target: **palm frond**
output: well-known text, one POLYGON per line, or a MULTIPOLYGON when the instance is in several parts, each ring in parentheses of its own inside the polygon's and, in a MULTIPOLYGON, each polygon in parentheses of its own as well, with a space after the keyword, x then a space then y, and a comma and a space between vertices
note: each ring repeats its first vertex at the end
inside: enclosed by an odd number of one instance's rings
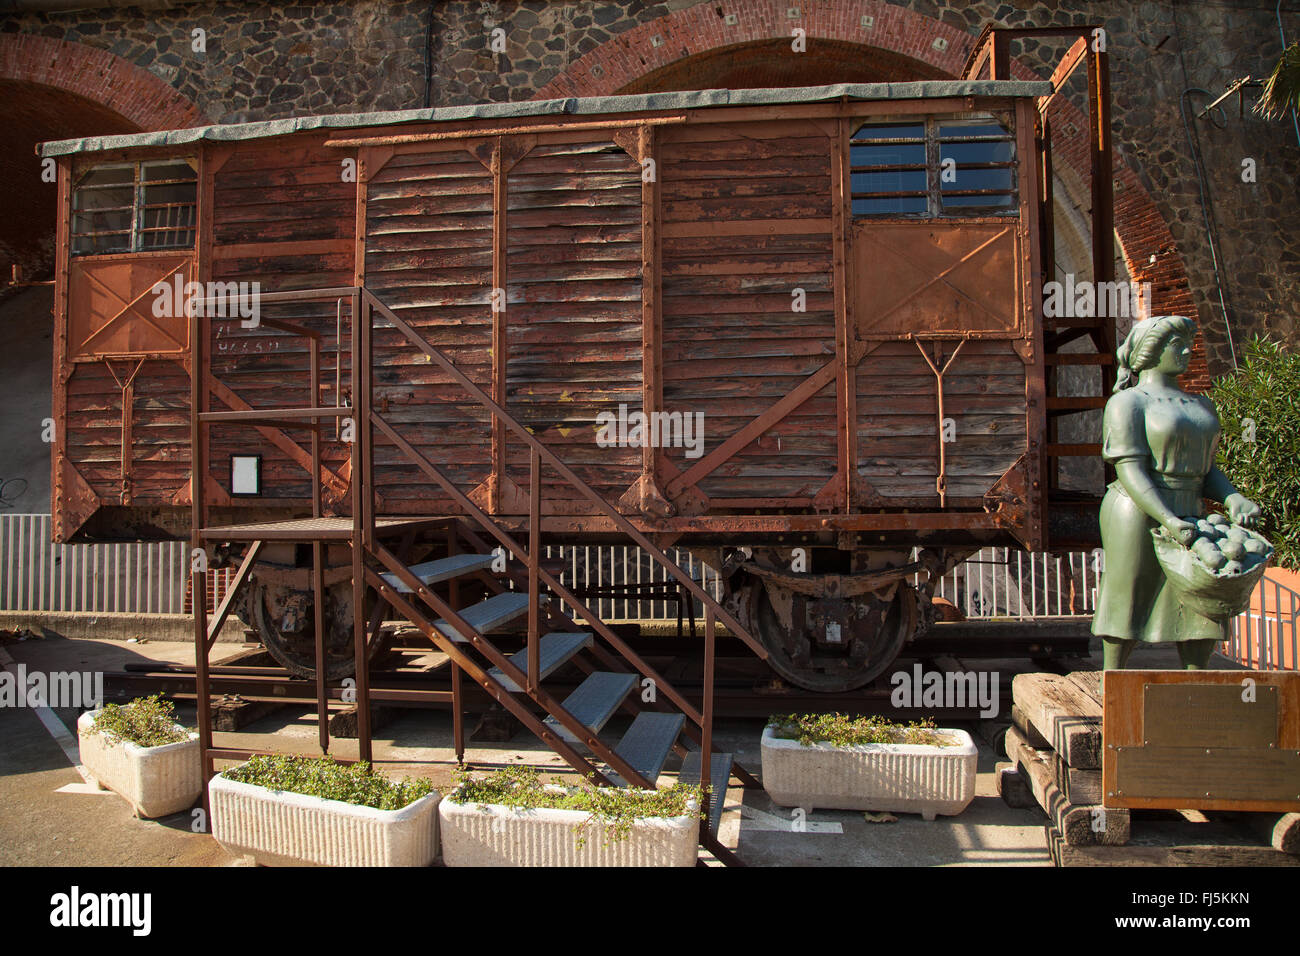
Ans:
POLYGON ((1262 93, 1254 108, 1254 112, 1270 120, 1280 119, 1293 109, 1300 109, 1300 40, 1286 48, 1264 84, 1262 93))

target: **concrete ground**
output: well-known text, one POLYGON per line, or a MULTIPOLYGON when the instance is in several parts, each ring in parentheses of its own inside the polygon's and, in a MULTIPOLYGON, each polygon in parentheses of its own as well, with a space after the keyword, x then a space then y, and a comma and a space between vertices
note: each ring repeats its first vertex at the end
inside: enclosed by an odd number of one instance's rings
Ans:
MULTIPOLYGON (((126 802, 114 795, 88 786, 36 710, 23 707, 0 707, 0 863, 7 866, 226 866, 232 858, 207 835, 192 832, 190 814, 184 813, 155 821, 137 820, 126 802)), ((127 660, 137 656, 134 645, 95 641, 50 640, 6 644, 0 651, 33 671, 118 669, 127 660)), ((192 648, 174 645, 148 645, 158 660, 178 661, 193 657, 192 648)), ((74 737, 69 744, 74 754, 77 710, 59 709, 53 715, 74 737)), ((193 724, 192 707, 184 717, 193 724)))
MULTIPOLYGON (((133 866, 224 866, 241 864, 205 834, 193 832, 188 812, 157 821, 137 820, 121 798, 86 786, 63 746, 75 757, 75 710, 58 710, 49 727, 32 708, 0 708, 0 865, 133 866), (74 735, 61 745, 55 734, 65 728, 74 735)), ((860 812, 816 810, 797 830, 791 808, 776 807, 762 790, 731 789, 720 837, 753 866, 1049 866, 1041 811, 1009 809, 996 795, 992 770, 998 758, 978 734, 972 733, 980 749, 977 797, 962 815, 925 822, 918 815, 901 814, 896 822, 869 823, 860 812)), ((53 638, 12 642, 0 647, 0 659, 25 664, 29 672, 116 670, 132 659, 192 663, 192 646, 178 643, 137 643, 53 638)), ((395 774, 428 777, 440 787, 450 786, 455 771, 450 713, 408 709, 375 734, 375 759, 395 774)), ((287 705, 236 734, 217 734, 219 744, 288 752, 316 752, 317 736, 314 709, 287 705)), ((465 759, 476 769, 524 762, 567 775, 568 767, 523 730, 507 743, 470 743, 465 759)), ((762 720, 729 719, 715 726, 715 747, 732 751, 749 770, 759 775, 762 720)), ((1169 666, 1164 649, 1151 649, 1136 666, 1169 666)), ((355 742, 338 739, 333 751, 340 756, 355 756, 355 742)), ((193 707, 180 707, 181 720, 194 726, 193 707)), ((612 720, 607 737, 621 733, 622 725, 612 720)), ((674 776, 677 760, 673 757, 665 773, 674 776)))

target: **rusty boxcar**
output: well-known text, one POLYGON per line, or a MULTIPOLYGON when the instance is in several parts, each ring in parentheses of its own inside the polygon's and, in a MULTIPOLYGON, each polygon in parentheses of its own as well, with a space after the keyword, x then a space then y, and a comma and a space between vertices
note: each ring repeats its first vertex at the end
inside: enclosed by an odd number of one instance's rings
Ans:
MULTIPOLYGON (((761 640, 777 673, 809 689, 842 690, 869 682, 930 619, 929 581, 984 544, 1047 548, 1048 357, 1039 305, 1047 196, 1040 105, 1056 88, 1051 82, 971 79, 792 90, 710 91, 322 117, 46 144, 60 168, 53 509, 59 540, 177 536, 237 557, 249 536, 219 530, 302 515, 351 515, 350 488, 362 480, 376 515, 437 517, 463 512, 462 494, 506 530, 538 532, 549 542, 613 541, 622 526, 554 468, 542 481, 537 524, 529 521, 537 452, 457 380, 462 374, 657 546, 687 547, 725 575, 728 609, 761 640), (358 467, 351 455, 360 382, 382 431, 358 467), (355 341, 367 351, 373 373, 353 380, 355 341), (360 312, 378 317, 371 338, 353 337, 360 312), (436 464, 455 489, 433 480, 418 458, 436 464)), ((333 677, 351 668, 354 583, 346 543, 324 543, 323 610, 313 607, 311 548, 268 533, 242 613, 290 668, 311 674, 315 621, 326 629, 333 677)))

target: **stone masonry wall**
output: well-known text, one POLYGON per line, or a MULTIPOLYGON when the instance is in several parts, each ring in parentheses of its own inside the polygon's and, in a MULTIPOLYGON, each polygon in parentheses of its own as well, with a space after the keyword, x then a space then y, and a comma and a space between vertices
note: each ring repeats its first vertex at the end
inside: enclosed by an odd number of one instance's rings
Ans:
MULTIPOLYGON (((1300 289, 1300 230, 1294 228, 1300 168, 1300 149, 1292 122, 1264 123, 1231 99, 1209 120, 1193 115, 1243 73, 1262 76, 1281 52, 1273 0, 1117 2, 911 0, 893 3, 972 36, 990 19, 1008 27, 1101 22, 1111 55, 1115 146, 1126 172, 1118 177, 1117 216, 1125 216, 1125 182, 1139 183, 1151 195, 1161 222, 1128 222, 1129 228, 1161 236, 1166 225, 1177 246, 1145 263, 1128 263, 1137 275, 1160 284, 1186 269, 1194 308, 1205 335, 1211 374, 1229 368, 1230 352, 1220 300, 1222 290, 1238 355, 1249 334, 1262 331, 1300 344, 1294 325, 1300 289), (1220 282, 1216 284, 1205 220, 1207 210, 1217 244, 1220 282), (1255 182, 1242 182, 1243 160, 1254 160, 1255 182), (1200 156, 1205 181, 1199 184, 1192 149, 1200 156), (1179 111, 1185 100, 1193 147, 1179 111)), ((307 5, 198 3, 151 11, 114 7, 54 13, 17 12, 0 19, 0 32, 38 35, 108 51, 162 78, 215 122, 229 123, 317 112, 347 112, 531 98, 592 53, 636 27, 695 8, 693 0, 605 2, 413 2, 365 0, 356 3, 307 5), (206 52, 191 49, 194 29, 205 31, 206 52), (504 30, 504 53, 490 49, 495 28, 504 30)), ((852 31, 860 11, 881 9, 877 0, 791 1, 777 5, 757 0, 708 0, 701 9, 715 12, 724 43, 728 26, 744 27, 746 17, 787 15, 789 25, 825 12, 852 31)), ((1015 54, 1043 76, 1063 45, 1026 41, 1015 54)), ((634 79, 644 58, 633 43, 617 59, 634 79)), ((1300 13, 1282 15, 1288 39, 1300 38, 1300 13)), ((816 32, 810 31, 808 55, 816 55, 816 32)))

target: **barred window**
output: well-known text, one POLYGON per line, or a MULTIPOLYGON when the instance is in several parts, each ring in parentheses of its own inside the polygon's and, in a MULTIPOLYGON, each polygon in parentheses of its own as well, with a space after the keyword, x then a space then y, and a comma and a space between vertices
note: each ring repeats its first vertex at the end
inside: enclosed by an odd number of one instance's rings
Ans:
POLYGON ((852 210, 854 218, 871 216, 917 218, 1017 215, 1019 211, 1016 183, 1015 135, 993 116, 958 119, 934 117, 910 122, 866 123, 850 139, 852 210))
POLYGON ((72 254, 77 256, 173 249, 193 248, 195 240, 196 196, 197 178, 193 167, 183 159, 106 165, 93 168, 78 181, 74 190, 71 235, 72 254))

